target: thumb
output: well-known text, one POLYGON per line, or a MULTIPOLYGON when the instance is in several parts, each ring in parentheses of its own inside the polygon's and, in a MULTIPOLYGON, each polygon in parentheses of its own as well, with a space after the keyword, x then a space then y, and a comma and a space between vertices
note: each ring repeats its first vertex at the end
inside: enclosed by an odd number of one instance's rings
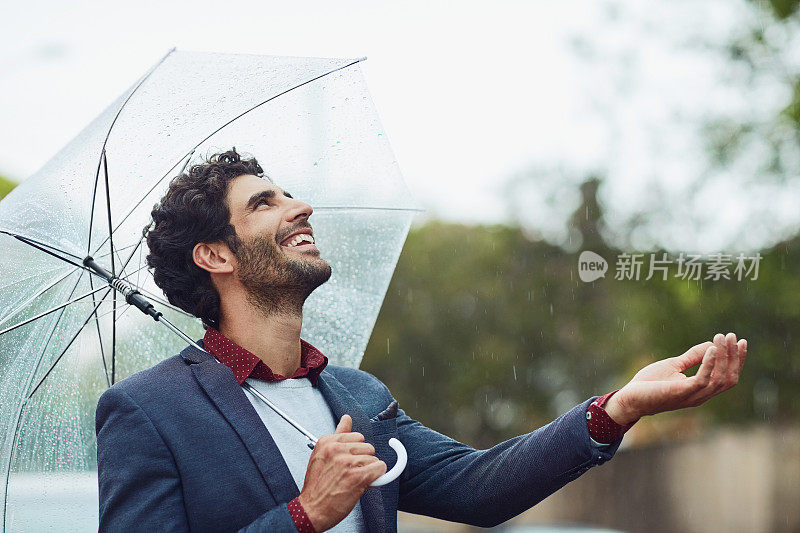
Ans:
POLYGON ((701 363, 709 347, 714 344, 711 342, 705 342, 694 346, 681 355, 674 358, 675 363, 677 363, 678 369, 679 372, 683 372, 696 365, 701 363))
POLYGON ((342 416, 342 417, 336 428, 335 433, 346 433, 351 431, 352 427, 352 418, 346 414, 342 416))

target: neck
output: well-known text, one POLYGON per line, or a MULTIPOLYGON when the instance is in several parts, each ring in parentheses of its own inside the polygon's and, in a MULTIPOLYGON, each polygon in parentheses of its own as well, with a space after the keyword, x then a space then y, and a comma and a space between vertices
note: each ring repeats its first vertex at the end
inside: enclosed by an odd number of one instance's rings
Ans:
POLYGON ((261 359, 274 373, 289 377, 299 368, 301 360, 300 334, 302 325, 302 312, 293 313, 277 312, 266 314, 260 309, 245 301, 240 301, 238 306, 222 304, 219 332, 261 359))

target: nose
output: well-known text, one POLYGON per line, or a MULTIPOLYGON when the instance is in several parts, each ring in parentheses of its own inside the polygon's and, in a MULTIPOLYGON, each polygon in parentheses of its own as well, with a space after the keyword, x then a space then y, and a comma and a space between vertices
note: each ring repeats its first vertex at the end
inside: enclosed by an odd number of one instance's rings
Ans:
POLYGON ((286 220, 290 223, 302 218, 308 219, 313 212, 313 208, 308 204, 302 201, 295 199, 290 199, 291 205, 288 211, 286 220))

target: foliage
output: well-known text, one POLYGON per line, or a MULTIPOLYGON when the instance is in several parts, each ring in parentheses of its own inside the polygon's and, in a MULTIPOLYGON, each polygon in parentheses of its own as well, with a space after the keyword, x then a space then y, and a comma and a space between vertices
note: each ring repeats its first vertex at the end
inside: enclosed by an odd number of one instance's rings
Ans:
POLYGON ((743 73, 737 82, 741 87, 740 94, 748 94, 750 104, 743 112, 716 116, 710 119, 706 126, 708 154, 719 169, 751 168, 754 163, 758 169, 757 181, 774 180, 781 183, 794 177, 800 152, 798 148, 798 127, 800 123, 800 66, 794 53, 800 37, 800 0, 749 0, 750 16, 745 24, 734 31, 733 37, 722 44, 723 57, 727 56, 730 71, 743 73), (768 89, 774 96, 767 99, 768 105, 760 106, 768 89))
POLYGON ((11 192, 17 184, 0 176, 0 199, 4 198, 7 194, 11 192))
POLYGON ((478 446, 486 446, 540 426, 586 398, 619 388, 641 367, 657 359, 677 355, 720 332, 734 331, 750 341, 750 357, 739 386, 706 404, 701 410, 716 422, 743 423, 765 419, 772 421, 796 419, 800 412, 800 362, 793 341, 800 315, 800 281, 795 274, 800 263, 800 236, 763 252, 758 280, 687 281, 675 277, 632 280, 614 280, 614 258, 622 251, 609 248, 601 238, 602 214, 596 200, 596 182, 583 185, 584 200, 569 223, 582 235, 584 246, 610 261, 607 276, 589 284, 579 280, 577 273, 577 252, 569 252, 543 241, 529 240, 520 227, 488 226, 473 227, 433 222, 411 230, 361 366, 383 379, 408 414, 446 434, 478 446))

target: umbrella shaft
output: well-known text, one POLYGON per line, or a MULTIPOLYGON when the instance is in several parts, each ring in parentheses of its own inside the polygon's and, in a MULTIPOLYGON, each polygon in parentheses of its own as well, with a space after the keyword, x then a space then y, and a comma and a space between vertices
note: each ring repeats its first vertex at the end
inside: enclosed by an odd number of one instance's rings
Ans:
MULTIPOLYGON (((308 447, 313 449, 317 442, 317 438, 311 433, 304 428, 297 422, 275 405, 266 397, 246 382, 242 382, 242 387, 249 392, 258 398, 296 429, 309 439, 308 447)), ((219 364, 220 361, 173 324, 161 314, 156 320, 162 323, 185 341, 212 356, 219 364)))
POLYGON ((276 406, 267 398, 261 393, 246 382, 242 382, 242 387, 257 397, 275 411, 275 412, 309 439, 311 450, 316 445, 317 439, 315 436, 306 430, 298 423, 291 418, 291 417, 276 406))

